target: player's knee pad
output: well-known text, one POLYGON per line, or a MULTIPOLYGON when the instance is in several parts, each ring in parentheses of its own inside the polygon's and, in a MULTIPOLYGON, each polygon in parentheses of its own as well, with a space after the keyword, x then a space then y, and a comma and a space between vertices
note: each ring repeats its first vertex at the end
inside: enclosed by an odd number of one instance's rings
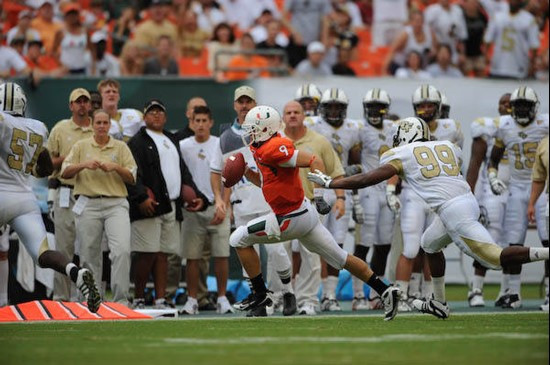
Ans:
POLYGON ((230 236, 229 242, 231 247, 238 248, 246 247, 248 246, 244 241, 243 239, 248 235, 247 227, 245 226, 239 226, 230 236))
MULTIPOLYGON (((414 259, 418 254, 420 247, 420 243, 416 244, 406 243, 408 244, 404 244, 402 254, 408 259, 414 259)), ((435 252, 431 252, 425 251, 429 253, 433 253, 435 252)))

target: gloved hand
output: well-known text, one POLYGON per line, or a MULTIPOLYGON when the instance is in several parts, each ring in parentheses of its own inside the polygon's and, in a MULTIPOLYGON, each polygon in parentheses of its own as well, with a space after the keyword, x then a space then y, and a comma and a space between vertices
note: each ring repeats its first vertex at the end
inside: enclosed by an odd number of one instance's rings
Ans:
POLYGON ((386 200, 388 205, 390 209, 395 215, 399 214, 401 206, 401 203, 399 198, 396 193, 396 186, 394 185, 388 184, 386 188, 386 200))
POLYGON ((309 172, 307 178, 314 183, 326 188, 329 188, 332 181, 332 179, 330 176, 326 175, 320 171, 319 170, 315 170, 315 172, 309 172))
POLYGON ((354 194, 352 194, 352 200, 353 204, 352 209, 352 219, 358 224, 363 224, 364 222, 364 213, 363 208, 360 202, 360 198, 358 193, 354 194))
POLYGON ((344 168, 345 176, 346 177, 347 177, 362 173, 363 171, 362 166, 358 164, 355 164, 347 166, 344 168))
POLYGON ((501 195, 505 190, 506 192, 507 188, 505 184, 497 177, 498 173, 497 169, 493 169, 489 169, 488 173, 488 177, 490 184, 491 189, 494 194, 497 195, 501 195))
POLYGON ((323 189, 319 188, 315 188, 314 191, 314 196, 313 201, 317 210, 319 214, 324 215, 328 214, 331 210, 331 206, 325 200, 323 194, 323 189))

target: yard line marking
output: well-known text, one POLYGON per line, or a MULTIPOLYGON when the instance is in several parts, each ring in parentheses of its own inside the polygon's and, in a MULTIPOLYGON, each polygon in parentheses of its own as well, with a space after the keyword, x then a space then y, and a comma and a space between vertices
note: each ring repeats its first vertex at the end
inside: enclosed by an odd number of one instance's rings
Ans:
POLYGON ((509 333, 493 332, 495 333, 477 334, 446 334, 436 335, 414 334, 394 334, 364 337, 312 337, 308 336, 302 337, 244 337, 217 339, 205 338, 191 338, 187 337, 179 338, 165 338, 163 343, 174 344, 211 345, 221 345, 225 344, 236 345, 261 344, 269 343, 274 344, 301 343, 370 343, 393 342, 397 341, 406 342, 423 342, 446 341, 480 339, 502 339, 525 340, 548 339, 549 335, 543 334, 517 333, 509 333))

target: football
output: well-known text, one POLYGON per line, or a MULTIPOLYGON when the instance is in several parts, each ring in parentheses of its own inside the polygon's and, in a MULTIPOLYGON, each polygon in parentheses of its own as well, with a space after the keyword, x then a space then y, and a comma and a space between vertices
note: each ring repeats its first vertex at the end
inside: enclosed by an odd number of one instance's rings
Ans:
POLYGON ((198 198, 197 197, 195 190, 190 186, 185 184, 182 184, 181 195, 180 195, 185 207, 186 206, 192 204, 194 199, 198 198))
POLYGON ((230 156, 226 161, 224 167, 222 171, 222 181, 224 186, 229 188, 236 184, 243 177, 245 170, 246 164, 243 156, 240 152, 230 156))

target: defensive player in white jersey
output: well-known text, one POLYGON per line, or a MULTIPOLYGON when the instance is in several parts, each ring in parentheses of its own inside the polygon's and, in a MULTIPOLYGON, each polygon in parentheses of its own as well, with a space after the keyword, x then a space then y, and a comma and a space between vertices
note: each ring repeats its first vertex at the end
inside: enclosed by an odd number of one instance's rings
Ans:
POLYGON ((489 21, 484 37, 484 42, 489 45, 494 44, 494 51, 491 59, 490 76, 500 78, 507 78, 524 79, 533 72, 533 61, 540 44, 539 35, 539 28, 533 15, 527 11, 522 9, 523 5, 523 0, 509 0, 509 12, 499 12, 493 17, 489 21))
POLYGON ((31 174, 37 177, 45 177, 53 173, 53 165, 48 151, 45 147, 48 136, 47 127, 40 121, 24 117, 27 101, 23 89, 17 84, 9 82, 0 85, 0 201, 2 205, 0 212, 0 227, 9 224, 15 231, 34 261, 44 268, 50 268, 71 278, 86 299, 90 312, 98 312, 101 300, 92 273, 87 269, 79 268, 60 252, 50 249, 47 240, 46 231, 38 204, 30 185, 29 178, 31 174))
MULTIPOLYGON (((513 91, 510 99, 511 115, 501 116, 494 146, 492 150, 489 164, 488 177, 493 192, 498 195, 503 194, 507 187, 498 177, 498 168, 505 149, 508 151, 510 171, 510 182, 504 221, 504 236, 509 246, 523 246, 528 225, 527 210, 531 185, 531 176, 538 144, 548 133, 549 123, 548 114, 537 114, 539 103, 538 96, 532 88, 523 86, 513 91)), ((521 266, 511 264, 508 268, 510 275, 508 296, 502 306, 506 308, 516 309, 522 306, 520 293, 521 279, 520 280, 521 266)), ((536 205, 537 228, 540 240, 548 246, 548 235, 544 218, 545 200, 540 198, 536 205)))
MULTIPOLYGON (((431 209, 405 181, 401 194, 401 229, 403 237, 403 252, 398 261, 396 272, 396 285, 401 289, 403 296, 399 306, 401 311, 411 311, 408 301, 407 292, 412 297, 421 297, 420 283, 422 278, 421 270, 423 266, 420 256, 417 272, 413 274, 413 264, 420 251, 420 245, 422 233, 431 223, 433 216, 431 209)), ((441 103, 441 95, 438 89, 431 85, 426 84, 417 88, 413 94, 412 103, 416 116, 424 119, 430 129, 432 139, 439 140, 447 140, 461 147, 464 139, 459 123, 451 119, 439 119, 441 103)), ((426 296, 430 296, 431 284, 429 280, 425 280, 424 291, 426 296)), ((388 187, 398 180, 394 178, 388 182, 388 187)))
MULTIPOLYGON (((331 88, 324 91, 322 95, 319 110, 319 117, 307 118, 306 123, 307 127, 321 134, 329 140, 340 159, 347 176, 357 173, 361 171, 360 162, 361 146, 359 136, 358 123, 347 118, 347 110, 349 101, 344 91, 338 88, 331 88)), ((324 224, 334 237, 337 242, 342 248, 347 234, 351 210, 355 211, 356 218, 363 215, 358 194, 348 194, 344 198, 353 199, 353 204, 348 200, 346 206, 346 213, 343 217, 339 217, 339 212, 332 210, 325 219, 324 224)), ((339 270, 327 265, 327 275, 323 280, 323 296, 321 302, 321 311, 340 311, 341 309, 336 297, 339 270)), ((333 205, 337 198, 332 191, 326 198, 328 204, 333 205)))
POLYGON ((120 83, 113 79, 104 79, 98 83, 97 89, 100 93, 102 98, 102 108, 108 112, 111 118, 111 127, 109 133, 112 136, 116 139, 127 141, 137 133, 141 127, 146 125, 143 119, 143 115, 140 111, 131 108, 121 109, 118 108, 118 104, 120 100, 120 83))
POLYGON ((427 125, 421 118, 411 117, 400 120, 398 130, 394 140, 394 148, 384 154, 380 160, 380 167, 367 173, 341 179, 334 180, 320 172, 309 173, 308 178, 315 183, 331 189, 357 189, 377 184, 396 175, 407 181, 409 185, 436 214, 432 223, 422 236, 422 246, 427 255, 434 283, 434 298, 425 300, 415 299, 412 304, 418 311, 431 314, 439 318, 448 318, 450 310, 446 303, 444 282, 445 260, 442 250, 453 241, 465 253, 477 260, 488 268, 497 269, 507 265, 521 264, 548 259, 549 248, 540 248, 511 246, 503 249, 495 243, 488 231, 478 222, 479 206, 468 185, 460 173, 461 151, 455 144, 449 141, 430 141, 430 133, 427 125))
MULTIPOLYGON (((481 212, 480 221, 487 229, 498 244, 503 245, 503 234, 502 234, 507 196, 503 195, 497 196, 492 191, 487 176, 487 167, 499 122, 498 118, 481 117, 473 121, 471 125, 471 135, 473 140, 469 165, 466 180, 478 200, 481 212)), ((482 307, 486 305, 483 296, 483 285, 487 269, 478 262, 474 260, 474 275, 468 295, 468 299, 470 307, 482 307)), ((507 272, 507 268, 503 268, 501 291, 495 302, 495 306, 502 306, 505 291, 508 287, 509 274, 507 272)), ((510 114, 510 93, 505 93, 499 100, 498 109, 500 116, 510 114)), ((499 178, 507 184, 509 179, 509 170, 506 156, 500 163, 499 178)))
POLYGON ((296 91, 295 96, 295 100, 299 102, 302 106, 304 110, 306 116, 317 116, 320 102, 322 95, 321 90, 314 84, 310 83, 306 83, 301 85, 296 91))
POLYGON ((446 95, 445 94, 440 92, 441 94, 441 98, 440 117, 442 119, 446 119, 450 118, 450 113, 451 107, 448 99, 446 95))
MULTIPOLYGON (((386 184, 379 185, 360 190, 360 196, 364 217, 364 222, 360 231, 360 239, 356 246, 354 254, 365 262, 369 248, 373 248, 371 263, 371 268, 379 277, 383 277, 385 272, 387 257, 391 246, 394 221, 394 213, 387 200, 386 195, 390 199, 397 198, 393 191, 386 192, 386 184)), ((359 131, 362 146, 361 159, 364 172, 378 168, 380 156, 391 148, 393 136, 396 128, 394 122, 385 118, 389 111, 391 101, 390 97, 386 91, 378 88, 368 90, 363 99, 363 105, 365 124, 359 131)), ((373 309, 379 309, 381 304, 379 296, 373 291, 369 292, 368 304, 364 298, 363 283, 353 276, 353 284, 354 298, 352 302, 352 310, 373 309)), ((395 189, 395 185, 391 185, 390 190, 395 189)), ((398 209, 394 209, 396 214, 398 209)))

